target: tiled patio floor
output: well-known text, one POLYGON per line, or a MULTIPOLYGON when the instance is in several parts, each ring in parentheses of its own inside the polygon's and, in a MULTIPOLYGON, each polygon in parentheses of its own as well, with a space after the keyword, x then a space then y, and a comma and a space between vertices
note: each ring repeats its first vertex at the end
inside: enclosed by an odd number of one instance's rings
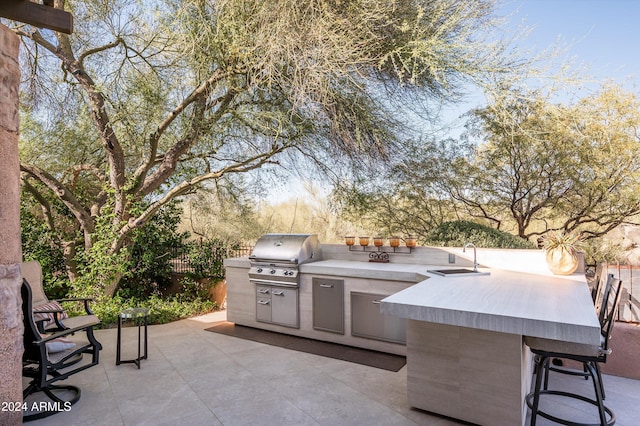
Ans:
MULTIPOLYGON (((457 425, 455 421, 413 409, 408 405, 406 395, 406 367, 396 373, 314 355, 289 350, 204 331, 213 322, 226 320, 225 311, 193 319, 149 327, 149 359, 143 361, 140 371, 132 363, 115 366, 116 329, 99 330, 96 335, 104 347, 99 365, 71 377, 65 382, 81 387, 81 400, 68 411, 28 423, 34 425, 272 425, 457 425)), ((607 403, 617 414, 619 426, 634 426, 640 424, 640 381, 605 375, 607 403)), ((580 378, 560 375, 561 386, 584 389, 587 394, 592 390, 590 383, 580 378)), ((135 329, 126 329, 124 344, 131 351, 135 346, 135 329)), ((566 414, 574 408, 559 404, 557 408, 566 414)), ((133 352, 122 354, 126 359, 133 352)), ((585 408, 579 407, 577 415, 585 408)), ((551 423, 540 421, 542 425, 551 423)))

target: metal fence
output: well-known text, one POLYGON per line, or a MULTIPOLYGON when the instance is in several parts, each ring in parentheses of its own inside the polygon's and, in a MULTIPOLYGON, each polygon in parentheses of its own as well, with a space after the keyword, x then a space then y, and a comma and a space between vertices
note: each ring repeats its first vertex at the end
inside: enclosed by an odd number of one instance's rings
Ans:
POLYGON ((635 265, 608 264, 603 266, 608 270, 608 274, 612 274, 617 278, 621 279, 623 283, 623 288, 618 313, 618 321, 631 322, 640 322, 640 265, 635 265))
MULTIPOLYGON (((208 246, 200 244, 202 250, 196 250, 198 259, 194 259, 194 255, 193 251, 184 250, 184 248, 176 248, 172 254, 170 262, 173 273, 183 274, 190 273, 199 272, 198 269, 203 269, 208 270, 215 269, 213 265, 221 265, 225 258, 248 256, 254 247, 247 245, 228 245, 208 246)), ((197 247, 199 243, 192 243, 197 247)))

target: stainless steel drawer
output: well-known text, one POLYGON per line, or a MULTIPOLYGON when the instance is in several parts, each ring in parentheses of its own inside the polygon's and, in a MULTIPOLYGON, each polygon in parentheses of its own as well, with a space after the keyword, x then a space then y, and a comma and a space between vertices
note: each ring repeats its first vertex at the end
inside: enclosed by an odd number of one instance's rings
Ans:
POLYGON ((406 319, 380 314, 380 301, 389 295, 355 292, 351 292, 350 296, 351 304, 351 321, 352 327, 351 334, 354 336, 385 341, 402 344, 406 344, 406 319))
POLYGON ((271 290, 271 287, 267 286, 256 286, 256 320, 260 322, 272 322, 271 290))
POLYGON ((331 332, 340 334, 344 334, 344 280, 330 279, 312 277, 312 284, 313 308, 313 329, 331 332))

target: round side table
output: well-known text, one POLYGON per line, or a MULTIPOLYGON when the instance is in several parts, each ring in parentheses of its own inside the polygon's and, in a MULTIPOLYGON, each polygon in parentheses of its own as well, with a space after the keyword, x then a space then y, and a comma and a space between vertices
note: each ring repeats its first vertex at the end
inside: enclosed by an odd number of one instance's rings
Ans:
POLYGON ((124 363, 135 363, 140 370, 140 361, 143 359, 147 359, 147 341, 147 326, 150 309, 146 308, 129 308, 124 310, 118 315, 117 334, 116 366, 124 363), (137 358, 126 360, 121 360, 121 349, 122 327, 123 320, 131 320, 138 328, 138 354, 137 358), (144 353, 141 355, 141 329, 144 324, 144 353))

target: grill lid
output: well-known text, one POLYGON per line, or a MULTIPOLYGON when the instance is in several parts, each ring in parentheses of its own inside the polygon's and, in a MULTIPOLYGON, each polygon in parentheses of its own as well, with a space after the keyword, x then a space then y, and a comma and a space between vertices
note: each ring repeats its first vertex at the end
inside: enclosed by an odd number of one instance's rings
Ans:
POLYGON ((318 251, 319 245, 318 235, 314 234, 266 234, 258 239, 249 258, 252 262, 271 262, 300 264, 312 260, 318 251))

